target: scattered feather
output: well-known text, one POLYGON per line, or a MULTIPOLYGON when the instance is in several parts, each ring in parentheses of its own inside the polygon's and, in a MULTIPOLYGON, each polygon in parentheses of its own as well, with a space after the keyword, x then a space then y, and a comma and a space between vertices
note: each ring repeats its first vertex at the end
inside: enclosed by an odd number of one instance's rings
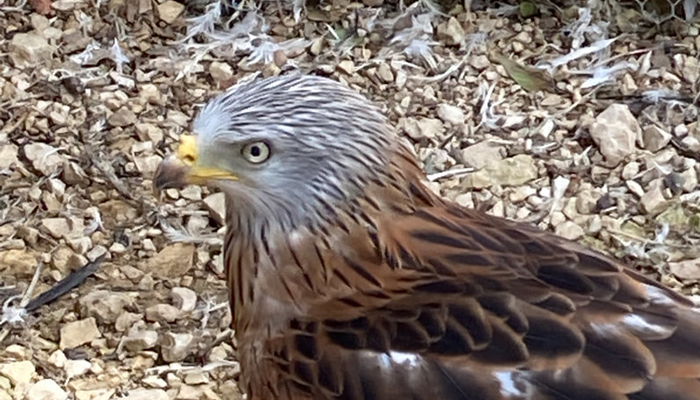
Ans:
POLYGON ((430 14, 443 16, 444 17, 449 17, 449 15, 444 13, 441 9, 439 3, 435 2, 432 0, 420 0, 420 1, 430 13, 430 14))
POLYGON ((659 164, 656 160, 652 159, 649 160, 651 167, 655 169, 663 176, 665 176, 672 173, 673 171, 673 165, 663 165, 659 164))
POLYGON ((497 106, 502 101, 491 103, 491 97, 496 86, 496 82, 495 82, 489 86, 486 81, 482 81, 479 86, 479 97, 482 102, 480 110, 481 121, 480 124, 490 129, 500 129, 498 122, 501 118, 495 115, 493 108, 497 106))
POLYGON ((427 179, 432 182, 438 180, 448 177, 460 176, 474 171, 474 168, 470 167, 466 167, 464 168, 457 168, 453 169, 432 174, 427 175, 427 179))
POLYGON ((7 324, 17 324, 23 322, 27 314, 26 308, 22 307, 12 306, 13 302, 21 296, 11 296, 3 303, 2 312, 0 316, 0 326, 7 324))
POLYGON ((467 35, 461 45, 461 50, 466 52, 465 57, 469 57, 474 48, 480 46, 485 45, 488 38, 488 33, 484 32, 476 32, 478 33, 469 34, 467 35))
POLYGON ((216 23, 221 19, 222 11, 222 5, 218 0, 207 5, 204 13, 201 15, 187 19, 187 34, 175 43, 184 43, 192 39, 199 34, 208 35, 213 34, 216 28, 216 23))
POLYGON ((684 0, 683 6, 684 8, 684 13, 685 21, 690 22, 695 16, 698 3, 697 0, 684 0))
POLYGON ((104 228, 99 210, 97 207, 90 207, 85 211, 91 214, 92 220, 89 225, 84 228, 83 234, 88 236, 97 231, 98 230, 104 230, 104 228))
POLYGON ((579 18, 562 29, 563 33, 567 34, 572 38, 571 49, 579 49, 588 40, 597 40, 606 39, 609 34, 609 22, 601 20, 593 20, 592 11, 599 8, 596 0, 590 0, 586 7, 578 8, 579 18))
POLYGON ((177 228, 169 224, 165 220, 161 219, 160 221, 160 226, 167 238, 172 242, 193 243, 197 244, 201 243, 213 245, 223 245, 223 238, 219 235, 200 235, 196 233, 192 233, 183 227, 177 228))
POLYGON ((568 26, 564 28, 564 32, 568 32, 572 39, 571 48, 576 49, 580 48, 585 41, 585 34, 589 27, 591 23, 592 19, 592 14, 590 8, 583 7, 578 9, 579 14, 579 18, 568 26))
POLYGON ((248 59, 248 62, 252 64, 261 63, 271 63, 274 59, 274 55, 278 50, 286 53, 291 52, 297 52, 298 50, 306 48, 310 43, 309 41, 301 38, 292 39, 279 43, 273 42, 271 38, 266 35, 258 39, 262 39, 257 46, 253 47, 248 59))
MULTIPOLYGON (((240 367, 239 361, 231 361, 223 360, 221 361, 212 362, 202 366, 198 365, 183 365, 180 363, 171 363, 167 365, 164 365, 148 368, 145 372, 150 374, 161 375, 167 372, 186 372, 195 370, 208 372, 221 367, 236 368, 240 367)), ((230 335, 230 329, 229 332, 224 332, 230 335)))
POLYGON ((592 45, 574 50, 565 55, 543 63, 539 68, 545 68, 550 71, 567 64, 570 62, 589 55, 592 54, 597 53, 608 48, 611 44, 617 40, 617 38, 613 38, 611 39, 607 39, 596 41, 592 45))
POLYGON ((563 176, 556 177, 552 183, 552 198, 555 203, 561 199, 562 199, 570 183, 570 179, 563 176))
POLYGON ((428 5, 423 1, 417 1, 403 11, 399 16, 379 21, 377 25, 384 29, 394 31, 387 46, 381 49, 374 61, 388 58, 395 54, 403 52, 408 57, 422 60, 432 70, 436 70, 438 62, 433 52, 432 47, 440 43, 433 40, 433 18, 437 15, 442 14, 430 10, 428 5), (400 29, 396 29, 397 26, 405 26, 400 29), (406 24, 405 21, 410 21, 410 24, 406 24))
POLYGON ((419 58, 425 61, 432 70, 437 69, 437 62, 433 54, 431 45, 432 46, 439 44, 435 42, 417 38, 412 40, 408 46, 404 50, 404 52, 407 56, 412 57, 419 58))
POLYGON ((229 302, 225 301, 220 303, 216 303, 213 299, 206 299, 202 308, 201 309, 202 314, 201 325, 200 324, 201 329, 205 329, 207 327, 211 313, 212 313, 221 309, 225 309, 229 306, 229 302))
POLYGON ((495 9, 489 10, 489 13, 498 17, 506 17, 516 15, 520 13, 520 5, 511 5, 499 3, 499 7, 495 9))
POLYGON ((207 34, 208 38, 214 41, 218 45, 224 44, 228 41, 245 37, 250 39, 254 38, 257 34, 266 32, 269 28, 264 18, 254 11, 249 11, 241 21, 235 24, 229 30, 215 30, 207 34))
POLYGON ((381 25, 379 20, 379 16, 383 13, 381 9, 377 9, 375 10, 368 10, 373 13, 365 20, 365 28, 368 32, 372 32, 376 29, 375 28, 381 25))
POLYGON ((42 264, 40 262, 36 268, 30 283, 24 292, 21 296, 11 296, 3 303, 2 312, 0 316, 0 326, 1 326, 7 323, 14 324, 23 322, 28 312, 27 305, 30 301, 32 294, 40 276, 42 264), (19 303, 15 306, 12 304, 19 299, 19 303))
POLYGON ((305 8, 305 0, 293 0, 293 7, 292 7, 294 19, 296 23, 299 23, 301 19, 301 15, 305 8))
POLYGON ((664 243, 670 232, 670 226, 668 222, 664 222, 656 233, 655 240, 654 238, 654 243, 662 245, 664 243))
POLYGON ((76 18, 79 24, 80 28, 84 31, 90 32, 93 28, 94 22, 93 18, 82 11, 77 11, 77 15, 76 18))
POLYGON ((123 64, 127 63, 131 60, 124 54, 119 44, 117 39, 115 37, 113 45, 110 47, 111 53, 111 58, 116 64, 116 69, 118 73, 122 73, 123 64))
POLYGON ((671 90, 667 89, 654 89, 652 90, 647 90, 642 93, 643 99, 647 102, 657 104, 661 102, 670 100, 674 99, 678 97, 677 93, 671 90))
POLYGON ((83 51, 77 54, 70 56, 70 60, 80 65, 84 65, 88 63, 93 57, 93 52, 101 47, 97 41, 93 41, 87 45, 83 51))
POLYGON ((268 34, 270 27, 267 21, 256 11, 248 11, 243 18, 228 29, 217 28, 222 16, 222 4, 218 2, 209 5, 204 15, 186 20, 188 24, 187 34, 177 42, 182 52, 189 53, 190 57, 178 66, 179 71, 175 80, 179 80, 193 73, 198 72, 201 67, 200 63, 210 52, 215 51, 219 54, 227 54, 239 56, 248 56, 248 64, 269 63, 274 60, 274 55, 277 51, 290 52, 297 52, 309 46, 311 42, 305 39, 299 38, 289 40, 279 43, 275 42, 268 34), (194 41, 195 36, 205 42, 203 43, 194 41))
POLYGON ((43 306, 52 302, 67 293, 74 288, 82 284, 85 280, 96 272, 106 257, 106 253, 69 274, 50 288, 39 295, 23 304, 27 312, 31 312, 43 306))
POLYGON ((636 71, 636 66, 629 62, 621 62, 609 67, 597 67, 593 72, 593 76, 585 81, 581 86, 582 89, 590 88, 601 85, 605 83, 614 82, 618 75, 628 70, 636 71))

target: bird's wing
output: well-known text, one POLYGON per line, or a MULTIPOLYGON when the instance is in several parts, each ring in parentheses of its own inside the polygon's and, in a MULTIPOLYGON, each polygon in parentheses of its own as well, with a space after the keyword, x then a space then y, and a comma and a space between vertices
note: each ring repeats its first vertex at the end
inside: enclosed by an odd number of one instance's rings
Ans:
POLYGON ((504 399, 621 400, 700 399, 700 317, 686 298, 600 254, 532 227, 449 205, 423 208, 409 215, 387 217, 378 228, 373 254, 356 254, 352 261, 337 256, 338 251, 328 253, 326 262, 345 275, 359 276, 352 285, 361 288, 350 296, 325 300, 311 308, 306 318, 293 321, 289 329, 266 344, 270 365, 278 371, 280 398, 371 400, 398 399, 487 400, 504 399))

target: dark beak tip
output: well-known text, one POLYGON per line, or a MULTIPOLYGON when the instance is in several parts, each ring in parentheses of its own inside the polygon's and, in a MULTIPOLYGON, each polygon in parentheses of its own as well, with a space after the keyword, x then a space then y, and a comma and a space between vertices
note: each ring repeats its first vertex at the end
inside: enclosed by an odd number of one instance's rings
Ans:
POLYGON ((169 159, 165 159, 159 164, 153 176, 153 190, 158 195, 163 191, 170 188, 181 189, 187 186, 187 167, 183 164, 169 159))

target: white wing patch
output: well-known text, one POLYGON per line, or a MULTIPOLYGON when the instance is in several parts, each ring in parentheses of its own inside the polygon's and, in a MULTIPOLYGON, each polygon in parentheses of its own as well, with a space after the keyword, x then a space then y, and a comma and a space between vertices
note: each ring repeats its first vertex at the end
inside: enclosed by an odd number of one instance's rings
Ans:
POLYGON ((615 336, 621 331, 621 327, 617 324, 609 323, 592 323, 590 326, 595 334, 599 336, 615 336))
POLYGON ((629 314, 623 317, 622 322, 627 329, 636 334, 644 336, 653 335, 659 337, 669 337, 674 331, 674 327, 655 324, 651 323, 643 318, 642 316, 634 314, 629 314))
POLYGON ((382 367, 391 369, 395 365, 400 365, 408 367, 418 367, 422 364, 422 359, 419 355, 408 353, 393 351, 391 351, 387 354, 383 354, 379 356, 380 363, 382 367))
POLYGON ((523 371, 501 371, 493 373, 496 379, 497 379, 500 385, 500 392, 506 398, 531 398, 534 393, 534 388, 531 383, 527 381, 527 372, 523 371))
POLYGON ((652 303, 660 305, 666 305, 670 306, 675 304, 675 301, 665 293, 662 289, 652 286, 646 286, 646 293, 649 297, 652 303))

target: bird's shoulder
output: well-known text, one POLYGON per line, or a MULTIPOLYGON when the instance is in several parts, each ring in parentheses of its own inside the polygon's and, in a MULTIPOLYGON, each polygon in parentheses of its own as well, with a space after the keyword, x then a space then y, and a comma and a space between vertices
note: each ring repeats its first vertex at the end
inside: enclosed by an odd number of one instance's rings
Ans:
POLYGON ((700 321, 689 300, 607 256, 522 223, 513 222, 445 203, 398 215, 388 215, 379 223, 377 231, 365 238, 354 237, 353 254, 334 248, 324 261, 331 274, 355 289, 336 296, 319 296, 319 301, 307 308, 307 314, 293 320, 283 333, 267 342, 267 349, 288 391, 312 398, 380 399, 398 397, 460 399, 575 399, 579 398, 626 399, 627 394, 646 390, 645 395, 674 393, 668 388, 692 384, 686 378, 700 376, 700 350, 683 350, 690 344, 700 346, 700 321))

